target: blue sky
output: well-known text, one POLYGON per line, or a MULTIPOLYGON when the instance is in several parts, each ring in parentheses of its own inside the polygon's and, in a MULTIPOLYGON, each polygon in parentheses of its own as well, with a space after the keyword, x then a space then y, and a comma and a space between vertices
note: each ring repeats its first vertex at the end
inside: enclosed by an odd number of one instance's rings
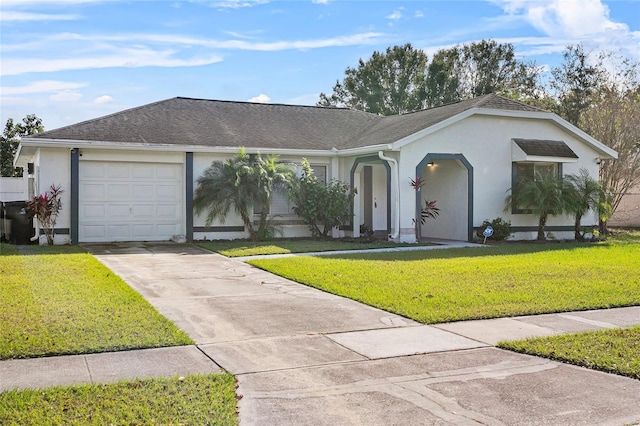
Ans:
POLYGON ((178 96, 214 99, 314 105, 320 92, 330 93, 335 81, 343 78, 345 69, 370 56, 373 51, 409 42, 429 55, 443 47, 489 38, 514 44, 519 57, 549 67, 557 65, 565 45, 582 42, 587 49, 620 51, 627 57, 640 61, 640 1, 570 0, 380 1, 355 1, 329 0, 283 1, 255 0, 185 1, 3 0, 0 6, 1 39, 0 88, 2 126, 9 117, 18 120, 31 112, 42 118, 46 128, 51 129, 112 113, 123 109, 178 96))

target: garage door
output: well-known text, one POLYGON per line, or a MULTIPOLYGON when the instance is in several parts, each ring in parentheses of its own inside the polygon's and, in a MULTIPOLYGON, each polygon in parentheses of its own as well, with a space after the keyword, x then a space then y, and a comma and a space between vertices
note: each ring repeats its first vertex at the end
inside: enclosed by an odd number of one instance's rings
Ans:
POLYGON ((81 161, 79 165, 79 242, 139 241, 157 241, 168 240, 174 235, 182 233, 182 213, 183 209, 182 194, 182 164, 156 163, 112 162, 81 161))

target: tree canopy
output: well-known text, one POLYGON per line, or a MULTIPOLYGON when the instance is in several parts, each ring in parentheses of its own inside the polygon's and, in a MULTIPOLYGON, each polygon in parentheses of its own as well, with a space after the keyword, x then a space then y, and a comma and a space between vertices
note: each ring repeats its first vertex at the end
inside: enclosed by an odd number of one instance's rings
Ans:
POLYGON ((328 107, 347 107, 382 115, 395 115, 415 111, 426 107, 425 99, 425 75, 427 63, 427 55, 420 50, 414 49, 410 43, 403 46, 388 47, 385 52, 374 52, 368 61, 360 60, 357 68, 348 67, 345 72, 346 76, 342 82, 337 81, 333 88, 333 93, 329 95, 321 93, 318 105, 328 107))
POLYGON ((22 119, 22 123, 14 123, 13 119, 8 119, 0 139, 0 176, 6 177, 15 176, 22 176, 22 168, 13 168, 14 157, 20 142, 20 137, 36 134, 44 131, 42 120, 35 115, 31 114, 22 119))
POLYGON ((345 78, 334 85, 332 94, 321 93, 318 106, 333 107, 347 107, 382 115, 393 115, 406 113, 451 102, 496 92, 518 96, 524 96, 535 92, 540 68, 516 59, 513 45, 489 40, 481 41, 439 50, 430 61, 425 53, 409 44, 387 48, 385 52, 375 51, 367 61, 360 59, 357 68, 348 67, 345 72, 345 78))

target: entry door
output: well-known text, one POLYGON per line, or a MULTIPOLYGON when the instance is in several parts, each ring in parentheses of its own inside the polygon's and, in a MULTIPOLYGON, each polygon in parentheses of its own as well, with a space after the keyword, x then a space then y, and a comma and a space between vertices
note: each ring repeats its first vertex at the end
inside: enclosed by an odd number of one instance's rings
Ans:
POLYGON ((362 197, 364 209, 364 213, 363 218, 364 224, 369 230, 373 230, 373 170, 371 166, 363 166, 363 192, 362 197))
POLYGON ((79 165, 79 242, 140 241, 159 241, 168 240, 174 235, 182 233, 183 192, 182 165, 169 163, 148 163, 93 161, 81 161, 79 165))

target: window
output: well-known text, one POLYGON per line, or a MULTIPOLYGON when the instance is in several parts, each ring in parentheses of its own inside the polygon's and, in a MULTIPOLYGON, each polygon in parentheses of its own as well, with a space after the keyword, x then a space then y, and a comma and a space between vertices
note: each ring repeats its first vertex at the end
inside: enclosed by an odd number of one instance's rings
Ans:
MULTIPOLYGON (((538 162, 514 162, 512 165, 512 192, 516 192, 519 184, 523 183, 527 183, 535 180, 537 176, 544 176, 553 175, 562 176, 562 163, 538 162)), ((513 214, 528 214, 532 212, 527 209, 522 209, 515 206, 511 209, 513 214)))
MULTIPOLYGON (((269 214, 274 215, 291 215, 295 214, 293 211, 293 205, 291 205, 288 199, 287 194, 278 192, 274 192, 272 195, 271 205, 269 209, 269 214)), ((311 164, 312 170, 320 182, 327 182, 326 172, 327 174, 327 165, 315 165, 311 164)), ((254 213, 258 215, 261 210, 262 206, 258 205, 254 207, 254 213)), ((300 176, 301 169, 299 166, 296 175, 300 176)))

